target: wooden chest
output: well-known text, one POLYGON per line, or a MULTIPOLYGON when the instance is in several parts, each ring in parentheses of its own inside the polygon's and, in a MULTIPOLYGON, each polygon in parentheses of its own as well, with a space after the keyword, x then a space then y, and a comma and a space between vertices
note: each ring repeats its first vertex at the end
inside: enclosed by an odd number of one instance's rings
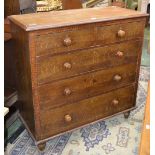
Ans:
POLYGON ((16 46, 16 51, 18 74, 18 90, 20 103, 19 106, 21 117, 30 132, 40 147, 42 143, 46 142, 49 138, 82 126, 100 119, 106 118, 122 112, 127 116, 129 111, 135 107, 136 96, 139 72, 142 46, 145 23, 147 15, 135 11, 117 7, 109 7, 105 8, 100 8, 82 9, 43 13, 23 15, 14 15, 9 17, 11 24, 11 28, 14 42, 16 46))

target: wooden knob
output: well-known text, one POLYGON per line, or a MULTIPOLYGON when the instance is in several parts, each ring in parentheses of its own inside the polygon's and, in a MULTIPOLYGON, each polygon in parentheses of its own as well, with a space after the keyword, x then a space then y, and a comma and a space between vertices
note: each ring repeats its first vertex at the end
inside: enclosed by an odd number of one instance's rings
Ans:
POLYGON ((68 37, 64 39, 64 45, 66 46, 70 46, 72 42, 70 37, 68 37))
POLYGON ((113 105, 115 106, 119 104, 119 101, 116 99, 115 98, 112 102, 113 105))
POLYGON ((119 51, 118 50, 116 54, 118 57, 122 57, 124 55, 123 52, 119 51))
POLYGON ((66 122, 70 122, 72 119, 72 117, 68 114, 66 115, 65 116, 65 120, 66 122))
POLYGON ((123 78, 121 76, 117 74, 118 75, 115 75, 113 79, 116 81, 119 81, 123 78))
POLYGON ((118 37, 122 38, 123 37, 125 36, 125 31, 121 30, 119 30, 118 33, 118 37))
POLYGON ((72 63, 66 62, 65 61, 64 66, 66 69, 71 69, 72 65, 70 64, 72 63))
POLYGON ((66 95, 70 95, 71 94, 71 90, 69 88, 65 88, 64 93, 66 95))

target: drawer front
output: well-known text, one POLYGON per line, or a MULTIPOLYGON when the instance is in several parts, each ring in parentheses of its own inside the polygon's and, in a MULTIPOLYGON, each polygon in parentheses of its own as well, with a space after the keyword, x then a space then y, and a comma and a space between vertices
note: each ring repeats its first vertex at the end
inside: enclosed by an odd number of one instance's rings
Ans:
POLYGON ((88 25, 86 28, 73 29, 69 30, 66 29, 65 31, 55 32, 38 36, 36 36, 36 54, 37 56, 49 54, 56 54, 73 50, 80 49, 92 46, 94 43, 95 38, 94 35, 94 28, 88 25))
POLYGON ((137 61, 137 57, 139 52, 140 51, 142 42, 140 41, 128 41, 130 42, 126 42, 112 45, 108 46, 95 48, 84 50, 78 51, 71 53, 57 56, 38 58, 37 61, 37 66, 38 82, 39 84, 43 84, 52 81, 66 78, 74 76, 85 73, 89 71, 101 69, 105 69, 110 67, 131 63, 133 63, 137 61))
POLYGON ((65 106, 58 108, 45 111, 41 111, 41 118, 42 138, 44 138, 49 137, 62 132, 72 129, 99 119, 115 114, 124 110, 126 110, 133 107, 135 103, 135 90, 134 86, 129 86, 131 87, 127 87, 116 90, 102 95, 87 99, 81 101, 74 104, 65 105, 65 106))
POLYGON ((136 74, 136 64, 128 64, 130 65, 126 65, 112 68, 108 70, 103 70, 91 73, 60 81, 45 85, 38 88, 38 92, 40 99, 40 105, 41 109, 47 109, 60 106, 60 105, 72 103, 79 101, 83 99, 98 95, 117 88, 128 85, 134 82, 135 82, 136 74))
POLYGON ((118 42, 126 40, 134 39, 135 38, 139 38, 143 37, 143 34, 145 23, 144 21, 136 21, 138 22, 124 23, 116 24, 108 26, 103 26, 105 25, 98 27, 98 32, 97 39, 98 43, 96 44, 106 44, 111 43, 118 42))

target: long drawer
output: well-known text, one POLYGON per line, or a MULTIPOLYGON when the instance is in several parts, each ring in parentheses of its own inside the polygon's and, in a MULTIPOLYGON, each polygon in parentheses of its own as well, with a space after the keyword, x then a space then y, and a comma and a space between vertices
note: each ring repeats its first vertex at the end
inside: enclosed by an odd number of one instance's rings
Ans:
POLYGON ((79 101, 83 99, 87 98, 110 91, 117 88, 128 85, 134 82, 135 82, 136 74, 136 64, 130 64, 126 65, 112 68, 107 70, 103 70, 79 76, 72 78, 59 81, 55 82, 45 85, 39 87, 38 89, 38 93, 40 100, 40 105, 41 109, 47 109, 55 107, 59 107, 61 105, 72 103, 79 101))
POLYGON ((138 41, 130 41, 112 45, 108 46, 94 48, 85 50, 77 51, 72 53, 60 55, 59 56, 43 57, 37 58, 37 68, 38 80, 38 84, 42 84, 50 82, 56 80, 63 79, 81 74, 85 73, 89 71, 101 69, 105 69, 110 67, 131 63, 135 63, 137 60, 138 54, 141 48, 141 43, 143 42, 136 40, 138 41))
POLYGON ((131 23, 125 20, 121 22, 112 23, 109 25, 105 25, 105 23, 101 23, 93 25, 85 25, 78 27, 79 26, 72 27, 68 27, 65 29, 62 28, 54 30, 53 31, 48 33, 42 34, 36 36, 36 55, 38 56, 50 54, 57 54, 74 50, 78 50, 80 49, 87 48, 98 45, 102 45, 133 39, 143 37, 144 22, 143 20, 139 21, 133 20, 131 23))
POLYGON ((42 138, 46 138, 71 129, 78 127, 85 124, 117 113, 130 108, 134 107, 135 101, 135 89, 134 85, 129 86, 131 87, 127 87, 116 90, 102 95, 87 99, 81 101, 74 104, 65 105, 65 106, 54 109, 50 109, 46 111, 42 110, 41 113, 40 118, 41 122, 42 138))

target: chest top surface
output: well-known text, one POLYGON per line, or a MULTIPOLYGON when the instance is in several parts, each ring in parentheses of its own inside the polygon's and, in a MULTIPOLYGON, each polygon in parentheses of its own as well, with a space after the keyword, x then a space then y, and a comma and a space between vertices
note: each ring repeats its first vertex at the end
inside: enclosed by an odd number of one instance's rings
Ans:
POLYGON ((9 16, 9 18, 12 22, 16 24, 26 31, 30 31, 43 29, 60 27, 67 26, 77 25, 84 24, 99 22, 103 21, 107 21, 123 19, 131 18, 144 17, 148 15, 137 11, 117 7, 113 6, 110 6, 112 7, 100 8, 94 8, 80 9, 70 10, 56 11, 40 13, 27 14, 23 15, 15 15, 9 16))

